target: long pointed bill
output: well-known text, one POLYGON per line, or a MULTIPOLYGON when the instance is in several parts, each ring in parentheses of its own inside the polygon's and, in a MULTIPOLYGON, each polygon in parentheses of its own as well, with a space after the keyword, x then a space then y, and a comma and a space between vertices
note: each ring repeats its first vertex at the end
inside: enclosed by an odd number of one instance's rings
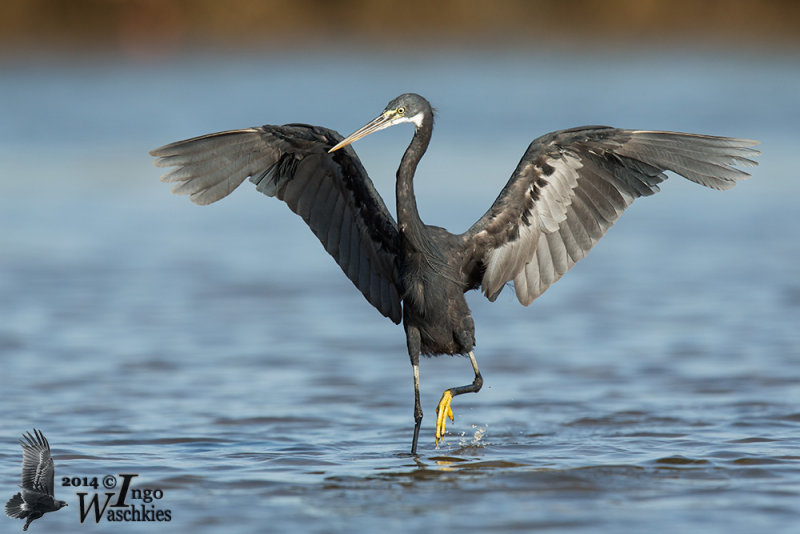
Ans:
POLYGON ((388 127, 392 125, 392 121, 393 115, 389 112, 385 112, 370 122, 347 137, 330 149, 328 152, 331 153, 344 147, 370 134, 388 127))

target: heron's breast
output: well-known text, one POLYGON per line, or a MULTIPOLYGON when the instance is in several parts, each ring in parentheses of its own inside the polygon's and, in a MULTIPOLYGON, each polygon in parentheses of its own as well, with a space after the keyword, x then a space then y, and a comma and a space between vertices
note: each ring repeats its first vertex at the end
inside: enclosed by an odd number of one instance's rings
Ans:
POLYGON ((423 354, 452 354, 468 352, 474 343, 474 328, 472 318, 461 288, 451 280, 440 276, 430 276, 409 279, 404 300, 405 320, 412 326, 418 328, 422 336, 423 354))

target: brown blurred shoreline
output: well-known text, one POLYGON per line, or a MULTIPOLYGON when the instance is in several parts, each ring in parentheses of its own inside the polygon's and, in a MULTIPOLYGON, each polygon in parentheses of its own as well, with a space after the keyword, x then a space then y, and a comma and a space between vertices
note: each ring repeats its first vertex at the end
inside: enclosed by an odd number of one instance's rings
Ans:
POLYGON ((492 2, 473 0, 406 0, 296 1, 272 0, 6 0, 0 4, 0 43, 5 55, 29 52, 98 50, 147 56, 167 54, 197 47, 232 49, 272 46, 278 49, 302 49, 330 42, 374 42, 379 46, 425 42, 476 44, 507 44, 531 42, 611 44, 620 43, 648 46, 685 44, 746 47, 750 45, 796 48, 800 40, 800 2, 787 0, 762 1, 720 0, 611 0, 607 1, 499 0, 492 2))

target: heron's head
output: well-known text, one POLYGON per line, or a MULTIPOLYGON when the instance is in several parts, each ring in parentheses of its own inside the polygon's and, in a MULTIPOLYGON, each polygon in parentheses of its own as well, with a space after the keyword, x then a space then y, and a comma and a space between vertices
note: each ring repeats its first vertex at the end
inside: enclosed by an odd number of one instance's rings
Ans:
POLYGON ((380 115, 344 139, 328 151, 333 152, 350 144, 370 134, 398 124, 407 123, 413 123, 417 129, 430 125, 433 119, 433 111, 429 102, 423 97, 414 93, 406 93, 395 98, 387 105, 380 115))

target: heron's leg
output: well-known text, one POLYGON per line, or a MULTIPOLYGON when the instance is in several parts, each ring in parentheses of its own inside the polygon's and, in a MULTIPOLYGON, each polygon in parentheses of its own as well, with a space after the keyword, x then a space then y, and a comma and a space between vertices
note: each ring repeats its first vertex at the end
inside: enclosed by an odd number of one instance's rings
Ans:
POLYGON ((414 393, 415 401, 414 414, 415 424, 412 443, 411 454, 416 456, 416 451, 421 424, 423 416, 421 407, 420 398, 419 373, 419 363, 415 363, 412 365, 414 377, 414 393))
POLYGON ((419 433, 423 416, 420 399, 419 367, 420 341, 419 331, 415 328, 408 328, 406 333, 408 350, 413 370, 414 388, 414 416, 415 424, 412 441, 411 454, 416 455, 417 446, 419 433))
POLYGON ((473 350, 468 353, 475 375, 473 382, 467 386, 456 387, 445 390, 437 407, 436 411, 437 415, 436 436, 436 445, 444 435, 447 416, 454 422, 454 419, 451 404, 453 397, 462 394, 472 392, 476 393, 481 389, 483 382, 473 350))

